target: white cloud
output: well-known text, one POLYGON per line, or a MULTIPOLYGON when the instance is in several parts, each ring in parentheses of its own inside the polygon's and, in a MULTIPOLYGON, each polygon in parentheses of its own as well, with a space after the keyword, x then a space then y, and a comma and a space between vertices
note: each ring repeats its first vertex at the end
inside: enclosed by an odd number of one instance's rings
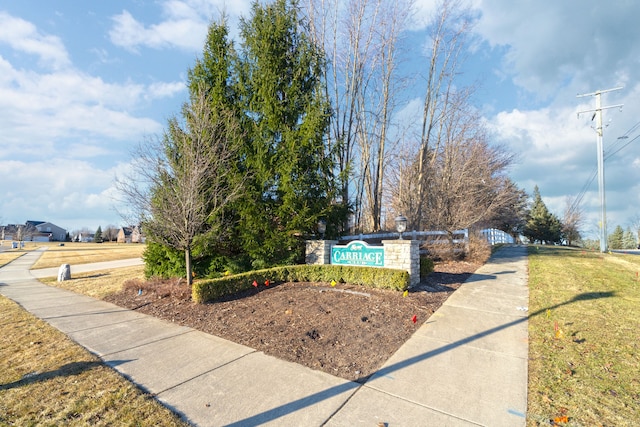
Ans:
POLYGON ((41 149, 41 155, 50 155, 56 141, 60 144, 66 144, 65 140, 79 135, 99 137, 118 140, 140 139, 142 135, 161 131, 162 125, 152 119, 143 117, 136 117, 127 111, 134 110, 149 97, 154 98, 173 95, 180 84, 154 84, 150 93, 144 85, 130 83, 118 84, 105 83, 102 79, 85 75, 76 71, 71 71, 48 74, 39 74, 32 72, 20 72, 12 68, 6 62, 0 61, 0 71, 5 77, 0 83, 0 126, 3 130, 3 137, 0 141, 0 157, 6 157, 16 153, 35 152, 41 149))
MULTIPOLYGON (((0 157, 9 158, 15 154, 49 156, 57 150, 66 149, 72 139, 80 136, 122 141, 140 140, 142 136, 160 132, 163 126, 152 118, 136 117, 133 113, 154 100, 172 97, 185 89, 184 82, 156 82, 146 85, 127 81, 123 83, 109 83, 99 77, 91 76, 72 68, 43 73, 15 69, 8 61, 0 57, 0 124, 4 135, 0 140, 0 157)), ((98 153, 102 151, 88 146, 86 152, 80 155, 84 157, 91 152, 98 153)), ((69 156, 74 156, 75 152, 69 152, 69 156)))
POLYGON ((33 24, 20 18, 13 17, 5 12, 0 12, 0 43, 8 44, 12 48, 17 51, 38 56, 40 60, 39 62, 41 66, 57 69, 63 68, 70 65, 68 54, 62 42, 58 37, 49 35, 42 34, 33 24))
POLYGON ((96 227, 101 224, 120 223, 119 218, 114 211, 114 195, 113 180, 115 173, 115 167, 105 170, 97 168, 86 162, 57 158, 46 161, 30 162, 14 161, 0 161, 0 180, 5 191, 0 203, 0 212, 5 214, 4 221, 22 223, 27 219, 51 220, 60 226, 70 229, 86 226, 96 227), (8 212, 12 212, 11 217, 5 216, 8 212), (91 223, 87 223, 87 218, 92 218, 91 223))
POLYGON ((639 76, 640 45, 636 42, 640 37, 640 27, 636 22, 640 12, 640 3, 631 1, 612 4, 595 0, 569 0, 542 4, 538 1, 529 0, 521 1, 514 7, 513 2, 505 0, 482 0, 477 3, 483 13, 477 27, 478 33, 493 46, 508 46, 509 50, 504 64, 510 71, 515 83, 542 98, 550 97, 561 87, 572 85, 574 90, 585 92, 612 87, 639 76))
POLYGON ((146 25, 135 18, 126 10, 110 19, 115 23, 109 32, 110 40, 116 45, 135 52, 140 47, 159 49, 175 47, 183 50, 196 52, 200 51, 206 36, 209 23, 213 20, 218 19, 224 11, 230 19, 231 33, 235 33, 233 25, 237 22, 239 16, 247 13, 250 8, 250 2, 246 0, 225 2, 216 0, 169 0, 161 3, 163 20, 158 23, 146 25))
MULTIPOLYGON (((506 145, 519 156, 519 163, 513 167, 512 178, 530 193, 535 185, 539 186, 542 196, 550 210, 561 216, 563 212, 566 196, 582 196, 582 205, 587 218, 587 225, 584 231, 592 233, 591 237, 597 237, 597 227, 600 209, 598 192, 596 134, 590 114, 576 118, 576 111, 595 108, 595 100, 588 98, 583 99, 580 105, 574 95, 575 105, 563 107, 553 105, 537 110, 523 111, 519 110, 505 111, 498 114, 489 122, 496 141, 506 145)), ((639 185, 640 179, 640 138, 633 142, 618 138, 639 122, 636 113, 640 107, 640 84, 624 90, 625 96, 619 100, 626 104, 622 112, 615 109, 604 111, 605 123, 611 118, 611 124, 604 129, 605 165, 605 188, 608 223, 613 227, 627 224, 637 213, 637 207, 640 203, 639 185)), ((628 139, 638 136, 637 128, 628 139)), ((603 99, 603 105, 609 104, 603 99)))
POLYGON ((157 82, 151 84, 147 87, 146 94, 146 99, 155 99, 162 98, 171 97, 185 90, 187 88, 183 82, 157 82))
POLYGON ((113 43, 133 51, 140 45, 157 49, 174 46, 189 51, 196 51, 201 48, 207 29, 207 22, 200 19, 196 21, 185 18, 179 18, 146 27, 135 19, 127 10, 122 13, 113 17, 114 27, 109 34, 113 43))

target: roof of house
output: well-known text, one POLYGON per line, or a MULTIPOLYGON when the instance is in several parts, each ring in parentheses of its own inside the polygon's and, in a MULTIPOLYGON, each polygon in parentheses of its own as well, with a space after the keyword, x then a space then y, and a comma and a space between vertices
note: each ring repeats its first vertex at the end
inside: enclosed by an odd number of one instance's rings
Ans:
POLYGON ((30 227, 35 227, 44 223, 46 222, 44 221, 39 221, 29 220, 25 222, 25 226, 30 227))

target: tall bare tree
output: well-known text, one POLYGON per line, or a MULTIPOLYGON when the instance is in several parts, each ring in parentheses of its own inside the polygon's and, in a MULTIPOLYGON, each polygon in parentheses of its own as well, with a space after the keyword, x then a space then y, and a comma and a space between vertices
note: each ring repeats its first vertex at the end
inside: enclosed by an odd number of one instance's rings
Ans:
POLYGON ((119 229, 114 225, 110 224, 104 229, 103 233, 104 239, 110 242, 114 242, 117 238, 119 229))
POLYGON ((396 97, 404 80, 399 74, 399 45, 401 32, 406 29, 412 5, 412 0, 403 0, 391 2, 380 0, 308 0, 306 8, 310 19, 311 32, 315 35, 315 42, 323 47, 328 63, 326 76, 328 97, 332 100, 333 112, 330 140, 333 145, 338 147, 337 153, 342 189, 342 201, 350 203, 354 209, 356 228, 374 230, 380 230, 385 181, 385 171, 388 164, 387 154, 393 115, 396 108, 396 97))
POLYGON ((238 126, 234 116, 223 111, 212 111, 207 95, 200 89, 189 103, 184 105, 182 113, 183 124, 175 117, 170 120, 162 139, 148 140, 142 143, 135 155, 135 170, 126 179, 116 181, 126 201, 141 220, 145 232, 152 241, 183 251, 185 255, 187 284, 192 284, 192 264, 191 251, 195 242, 201 235, 223 233, 225 221, 223 214, 226 207, 239 196, 244 181, 236 174, 234 164, 238 150, 238 126))
POLYGON ((570 246, 581 238, 580 230, 584 222, 584 215, 580 201, 577 197, 567 196, 565 199, 565 206, 562 221, 562 232, 564 237, 567 241, 567 244, 570 246))
MULTIPOLYGON (((417 185, 417 194, 418 200, 423 201, 427 198, 429 176, 438 158, 434 153, 438 153, 445 133, 445 116, 456 113, 450 111, 452 104, 451 97, 456 88, 455 79, 460 70, 460 63, 473 22, 469 11, 463 7, 459 0, 442 0, 431 25, 431 41, 427 71, 423 76, 426 81, 420 140, 417 185)), ((423 203, 418 203, 416 213, 409 218, 414 227, 419 228, 423 225, 423 203)))
POLYGON ((522 195, 505 174, 513 160, 513 156, 502 146, 491 146, 481 118, 470 105, 467 98, 469 93, 465 91, 457 92, 452 91, 449 95, 447 114, 440 118, 441 130, 438 135, 439 143, 428 152, 429 176, 422 184, 425 191, 423 199, 416 197, 420 182, 419 178, 422 159, 420 154, 407 155, 399 160, 396 184, 390 187, 399 189, 393 197, 395 210, 399 212, 422 212, 424 216, 421 222, 425 228, 452 232, 457 229, 468 228, 478 224, 489 224, 504 214, 504 210, 522 201, 522 195))

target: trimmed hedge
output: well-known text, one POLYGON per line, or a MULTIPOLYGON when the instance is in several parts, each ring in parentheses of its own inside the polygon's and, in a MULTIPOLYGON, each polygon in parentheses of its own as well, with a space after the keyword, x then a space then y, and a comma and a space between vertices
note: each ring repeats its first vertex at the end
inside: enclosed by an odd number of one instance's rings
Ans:
POLYGON ((426 256, 421 256, 420 259, 420 277, 423 278, 427 276, 434 271, 434 263, 432 259, 426 256))
POLYGON ((192 287, 192 298, 195 302, 202 303, 215 300, 221 297, 250 289, 255 281, 262 286, 268 279, 271 283, 284 282, 330 282, 334 280, 338 282, 362 285, 375 288, 405 291, 410 283, 409 273, 403 270, 380 268, 334 265, 291 265, 249 272, 221 278, 196 281, 192 287))

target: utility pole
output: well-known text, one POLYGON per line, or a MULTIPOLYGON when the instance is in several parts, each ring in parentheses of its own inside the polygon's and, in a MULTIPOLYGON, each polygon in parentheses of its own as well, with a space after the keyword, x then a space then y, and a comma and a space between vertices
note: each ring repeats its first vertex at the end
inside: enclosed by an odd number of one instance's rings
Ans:
POLYGON ((596 96, 596 109, 586 110, 578 112, 578 119, 581 113, 594 112, 593 118, 596 118, 597 149, 598 175, 599 192, 600 206, 600 252, 603 253, 607 251, 607 235, 606 214, 605 191, 604 162, 603 137, 602 109, 618 108, 622 109, 623 104, 601 107, 601 94, 622 89, 622 87, 612 88, 614 89, 601 90, 591 93, 579 95, 577 97, 596 96))

